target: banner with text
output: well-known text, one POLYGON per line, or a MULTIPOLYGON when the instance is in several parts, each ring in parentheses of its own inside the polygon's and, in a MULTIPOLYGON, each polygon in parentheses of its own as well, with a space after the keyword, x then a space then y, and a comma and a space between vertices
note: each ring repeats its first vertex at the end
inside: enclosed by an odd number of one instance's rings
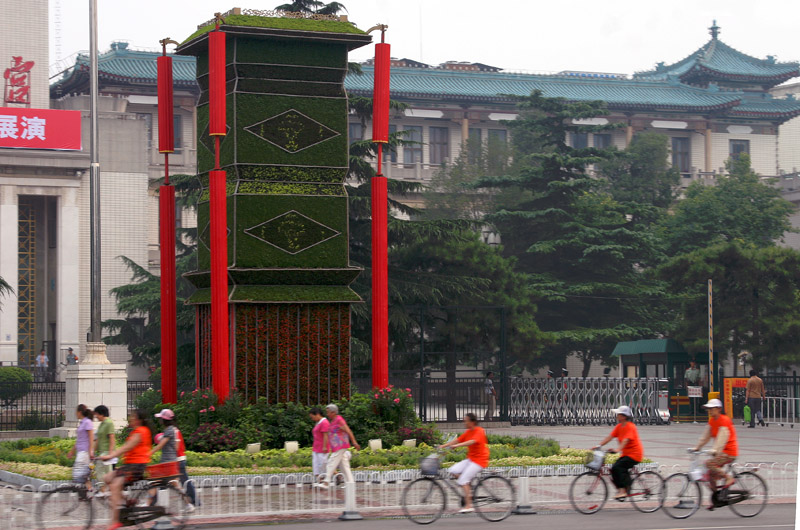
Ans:
POLYGON ((0 107, 0 148, 40 149, 59 150, 81 150, 81 111, 0 107))

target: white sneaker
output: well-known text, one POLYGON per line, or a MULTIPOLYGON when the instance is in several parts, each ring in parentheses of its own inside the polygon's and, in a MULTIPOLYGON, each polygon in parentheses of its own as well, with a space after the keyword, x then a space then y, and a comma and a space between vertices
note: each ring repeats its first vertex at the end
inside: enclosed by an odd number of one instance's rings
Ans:
POLYGON ((471 508, 461 508, 458 513, 463 514, 473 513, 475 509, 471 508))
POLYGON ((329 487, 327 484, 323 483, 317 483, 316 482, 315 487, 322 489, 329 489, 329 487))
POLYGON ((185 510, 186 513, 193 513, 196 509, 196 508, 193 504, 189 503, 187 503, 185 510))

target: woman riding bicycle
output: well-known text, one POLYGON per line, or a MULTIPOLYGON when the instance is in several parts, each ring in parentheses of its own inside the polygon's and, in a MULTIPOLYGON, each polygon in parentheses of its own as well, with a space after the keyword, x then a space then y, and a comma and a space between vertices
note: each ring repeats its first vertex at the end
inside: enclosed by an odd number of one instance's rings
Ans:
POLYGON ((463 487, 464 491, 465 504, 459 513, 469 513, 473 512, 470 482, 480 471, 488 466, 490 454, 487 437, 483 428, 479 427, 477 417, 474 413, 467 413, 464 418, 464 423, 467 430, 458 438, 439 446, 441 448, 448 448, 467 447, 467 458, 450 467, 448 471, 458 479, 457 484, 463 487))
POLYGON ((612 409, 612 413, 616 414, 618 423, 609 435, 599 445, 594 447, 595 450, 610 442, 613 438, 617 438, 619 442, 618 449, 609 451, 621 453, 620 457, 611 468, 611 474, 612 480, 618 491, 614 498, 621 501, 628 496, 631 483, 630 470, 643 460, 643 448, 639 438, 637 428, 632 422, 632 409, 626 405, 616 409, 612 409))
POLYGON ((108 460, 125 455, 124 464, 106 476, 105 480, 111 491, 111 499, 113 511, 111 523, 107 530, 114 530, 123 526, 119 520, 119 509, 122 502, 122 491, 126 483, 131 483, 143 479, 147 464, 150 462, 150 453, 152 445, 152 438, 151 431, 147 424, 147 414, 143 411, 138 409, 130 414, 128 420, 131 432, 123 445, 106 455, 99 457, 103 460, 108 460))

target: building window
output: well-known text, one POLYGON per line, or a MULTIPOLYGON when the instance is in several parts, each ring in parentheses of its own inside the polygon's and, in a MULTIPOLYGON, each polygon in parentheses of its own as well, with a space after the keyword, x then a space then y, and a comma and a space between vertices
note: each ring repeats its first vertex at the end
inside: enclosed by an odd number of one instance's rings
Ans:
POLYGON ((488 129, 487 154, 487 169, 491 172, 496 172, 504 170, 508 162, 510 155, 507 144, 507 131, 503 129, 488 129))
POLYGON ((422 162, 422 126, 405 126, 406 133, 403 138, 406 143, 403 147, 403 164, 414 164, 422 162))
POLYGON ((143 120, 145 123, 146 134, 147 140, 147 147, 148 151, 152 149, 152 121, 153 115, 149 113, 136 113, 137 119, 143 120))
MULTIPOLYGON (((387 143, 383 152, 384 162, 388 161, 392 163, 397 163, 397 152, 396 147, 392 147, 387 143)), ((397 126, 390 124, 388 131, 391 138, 397 131, 397 126)))
POLYGON ((430 164, 444 164, 449 157, 449 129, 445 127, 429 127, 430 139, 429 138, 430 159, 430 164))
POLYGON ((588 147, 588 133, 571 133, 571 146, 575 149, 583 149, 588 147))
POLYGON ((690 144, 689 138, 683 137, 672 137, 672 166, 677 169, 681 173, 685 174, 691 172, 691 167, 690 144))
POLYGON ((472 164, 476 164, 481 160, 483 147, 482 138, 482 130, 479 128, 469 128, 468 133, 468 137, 466 144, 468 163, 472 164))
POLYGON ((349 123, 349 143, 351 144, 357 141, 363 140, 363 127, 361 123, 349 123))
POLYGON ((174 115, 174 154, 181 154, 183 145, 183 137, 182 116, 178 115, 174 115))
POLYGON ((729 150, 731 158, 738 159, 740 154, 750 154, 750 140, 729 140, 729 150))
POLYGON ((593 134, 593 144, 595 148, 600 149, 606 149, 610 148, 612 144, 611 139, 611 134, 605 133, 600 134, 593 134))

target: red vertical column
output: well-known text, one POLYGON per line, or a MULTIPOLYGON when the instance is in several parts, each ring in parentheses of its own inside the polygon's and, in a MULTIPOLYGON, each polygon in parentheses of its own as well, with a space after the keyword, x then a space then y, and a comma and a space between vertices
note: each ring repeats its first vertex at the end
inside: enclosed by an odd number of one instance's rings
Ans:
POLYGON ((373 109, 373 142, 378 143, 378 170, 371 182, 372 281, 372 383, 374 388, 385 388, 389 385, 388 362, 388 208, 387 179, 382 173, 382 147, 388 140, 390 60, 390 45, 383 42, 383 27, 381 42, 376 45, 373 109))
POLYGON ((226 52, 225 33, 218 30, 218 25, 217 30, 209 33, 209 134, 215 137, 215 168, 209 175, 210 207, 211 305, 212 337, 212 386, 221 401, 225 401, 229 394, 230 383, 229 332, 227 259, 227 238, 226 173, 220 170, 220 140, 227 133, 226 116, 226 92, 225 88, 226 52))
POLYGON ((157 58, 158 96, 159 152, 165 155, 165 183, 159 189, 159 226, 161 310, 161 367, 162 399, 164 403, 177 403, 177 350, 176 295, 175 222, 175 196, 174 187, 169 184, 169 172, 168 155, 174 151, 173 90, 172 59, 166 55, 167 38, 162 43, 164 55, 157 58))

